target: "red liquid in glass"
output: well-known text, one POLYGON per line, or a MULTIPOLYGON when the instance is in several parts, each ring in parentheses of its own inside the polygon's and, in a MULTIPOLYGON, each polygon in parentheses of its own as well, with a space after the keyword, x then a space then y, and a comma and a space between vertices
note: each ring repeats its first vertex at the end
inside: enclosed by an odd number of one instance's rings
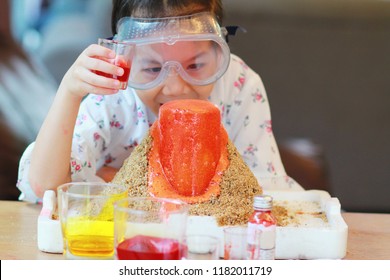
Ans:
POLYGON ((124 62, 115 62, 115 66, 116 65, 120 67, 124 70, 124 72, 122 76, 114 75, 99 71, 93 71, 97 74, 106 77, 119 80, 121 82, 125 82, 125 84, 128 80, 130 72, 130 67, 124 62))
POLYGON ((167 238, 163 238, 140 235, 138 235, 131 238, 127 239, 120 243, 117 247, 117 256, 119 260, 180 260, 185 252, 187 248, 176 240, 167 238))

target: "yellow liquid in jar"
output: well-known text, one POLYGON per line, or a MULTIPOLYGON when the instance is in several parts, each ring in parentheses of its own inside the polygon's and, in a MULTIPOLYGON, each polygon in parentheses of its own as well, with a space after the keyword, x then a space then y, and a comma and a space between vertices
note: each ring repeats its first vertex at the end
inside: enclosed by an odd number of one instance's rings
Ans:
POLYGON ((76 256, 91 257, 91 258, 96 257, 108 257, 113 256, 114 250, 114 244, 113 246, 114 239, 113 237, 97 236, 76 236, 74 237, 68 237, 68 241, 69 251, 72 255, 76 256))
POLYGON ((106 257, 113 256, 114 250, 114 228, 113 221, 107 221, 81 220, 79 218, 68 220, 66 234, 68 249, 72 255, 77 256, 92 257, 106 257))
POLYGON ((68 250, 73 256, 92 257, 109 257, 114 255, 114 241, 113 202, 123 198, 127 197, 127 190, 118 194, 111 194, 109 198, 101 206, 99 201, 95 202, 97 207, 98 215, 91 215, 94 205, 92 200, 85 210, 84 215, 78 216, 68 217, 65 228, 65 234, 68 250))

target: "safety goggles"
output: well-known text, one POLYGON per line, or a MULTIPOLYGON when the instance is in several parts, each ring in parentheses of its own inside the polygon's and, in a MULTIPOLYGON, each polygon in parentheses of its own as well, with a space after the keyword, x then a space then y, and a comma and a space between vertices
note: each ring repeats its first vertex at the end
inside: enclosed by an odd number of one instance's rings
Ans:
POLYGON ((187 16, 160 18, 141 18, 125 17, 120 19, 117 26, 117 34, 113 39, 132 45, 131 58, 131 68, 128 83, 130 87, 143 90, 155 87, 171 76, 179 75, 189 84, 201 86, 213 83, 221 77, 227 70, 230 60, 230 50, 225 40, 226 28, 221 28, 215 18, 208 12, 204 12, 187 16))

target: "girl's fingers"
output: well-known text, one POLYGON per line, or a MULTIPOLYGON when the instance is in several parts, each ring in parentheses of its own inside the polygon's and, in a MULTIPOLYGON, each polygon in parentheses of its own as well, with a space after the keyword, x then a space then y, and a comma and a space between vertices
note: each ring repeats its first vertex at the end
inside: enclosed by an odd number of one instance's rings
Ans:
POLYGON ((114 64, 115 59, 116 55, 114 51, 104 47, 94 44, 92 44, 84 50, 82 54, 78 58, 76 63, 81 66, 89 69, 93 71, 100 71, 109 74, 121 76, 124 72, 122 68, 114 64))
POLYGON ((119 81, 113 79, 113 76, 121 76, 124 72, 122 68, 114 65, 113 64, 98 58, 93 58, 85 56, 79 59, 76 64, 74 69, 74 73, 76 77, 87 82, 88 83, 96 86, 100 86, 108 88, 119 88, 119 81))
POLYGON ((115 58, 116 53, 112 50, 96 44, 92 44, 85 49, 82 54, 89 57, 100 57, 104 58, 111 59, 115 58))
POLYGON ((86 48, 71 67, 65 75, 63 82, 68 87, 69 91, 76 95, 83 96, 88 93, 105 94, 112 94, 117 93, 120 88, 120 82, 112 77, 115 76, 119 76, 123 75, 124 69, 109 62, 115 59, 115 53, 111 50, 95 44, 86 48))
POLYGON ((99 71, 108 74, 119 76, 123 75, 124 71, 120 66, 115 65, 113 60, 109 61, 103 60, 105 59, 87 57, 82 62, 84 67, 89 69, 92 71, 99 71))
POLYGON ((77 78, 82 82, 96 88, 102 88, 114 90, 118 91, 120 87, 120 83, 118 80, 98 74, 89 70, 89 69, 84 68, 80 67, 75 75, 77 75, 77 78))

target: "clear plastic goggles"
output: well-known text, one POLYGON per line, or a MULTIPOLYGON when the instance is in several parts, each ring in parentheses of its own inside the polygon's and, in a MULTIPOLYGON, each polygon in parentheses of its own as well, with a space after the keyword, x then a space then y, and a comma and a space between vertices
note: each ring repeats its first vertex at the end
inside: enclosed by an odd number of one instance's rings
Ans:
POLYGON ((220 27, 215 18, 207 12, 187 16, 160 18, 140 18, 126 17, 119 20, 117 28, 118 33, 114 39, 132 45, 131 57, 132 61, 128 85, 137 89, 149 89, 157 86, 170 76, 179 75, 188 83, 201 86, 213 83, 221 77, 227 70, 230 60, 230 50, 225 40, 226 30, 220 27))

